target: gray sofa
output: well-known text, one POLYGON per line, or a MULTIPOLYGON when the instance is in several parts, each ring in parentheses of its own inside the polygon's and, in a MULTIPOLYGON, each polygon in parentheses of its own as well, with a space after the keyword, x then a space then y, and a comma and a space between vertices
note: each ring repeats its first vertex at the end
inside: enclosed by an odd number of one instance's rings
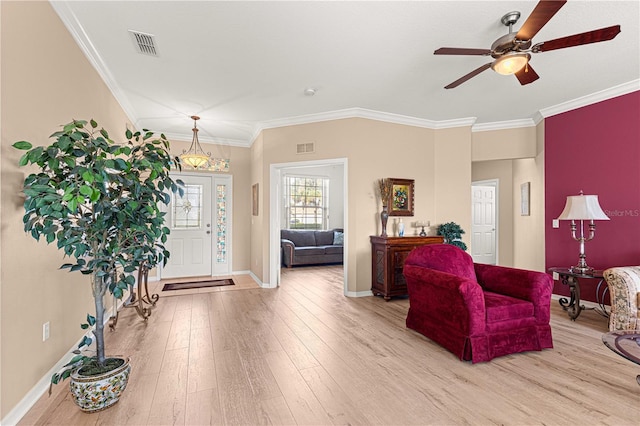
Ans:
POLYGON ((304 230, 283 230, 281 232, 281 242, 282 262, 286 267, 290 268, 297 265, 304 265, 338 263, 343 263, 343 229, 337 229, 324 231, 304 230))

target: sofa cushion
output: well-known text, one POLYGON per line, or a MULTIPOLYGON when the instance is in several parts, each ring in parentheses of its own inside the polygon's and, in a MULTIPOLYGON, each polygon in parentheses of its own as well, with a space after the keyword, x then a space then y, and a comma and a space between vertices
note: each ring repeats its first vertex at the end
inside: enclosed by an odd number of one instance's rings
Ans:
POLYGON ((311 231, 301 230, 281 230, 281 238, 289 240, 293 242, 296 247, 301 247, 316 246, 315 232, 311 231))
POLYGON ((332 231, 316 231, 314 232, 315 236, 316 245, 319 246, 333 245, 334 236, 334 232, 332 231))
POLYGON ((329 255, 332 254, 343 254, 343 246, 331 245, 329 246, 324 246, 325 254, 329 255))
POLYGON ((301 256, 313 256, 324 255, 325 253, 325 247, 322 246, 318 247, 310 246, 312 247, 296 247, 295 251, 295 255, 296 257, 301 256))

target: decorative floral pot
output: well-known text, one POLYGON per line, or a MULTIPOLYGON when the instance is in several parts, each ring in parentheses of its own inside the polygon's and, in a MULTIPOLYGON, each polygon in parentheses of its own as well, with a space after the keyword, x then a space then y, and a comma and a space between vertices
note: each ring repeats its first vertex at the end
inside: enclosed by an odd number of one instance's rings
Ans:
POLYGON ((95 412, 103 410, 116 403, 127 385, 131 367, 129 363, 129 358, 125 358, 122 365, 113 370, 103 374, 94 376, 90 376, 82 375, 82 367, 71 374, 70 381, 70 389, 75 402, 83 412, 95 412))

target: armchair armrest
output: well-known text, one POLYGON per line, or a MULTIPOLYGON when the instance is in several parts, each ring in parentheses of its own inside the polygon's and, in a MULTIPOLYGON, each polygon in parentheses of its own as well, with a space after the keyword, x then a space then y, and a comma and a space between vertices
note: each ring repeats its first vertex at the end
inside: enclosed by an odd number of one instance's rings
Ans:
POLYGON ((406 279, 410 302, 410 306, 419 306, 421 311, 432 318, 471 336, 485 332, 486 318, 484 298, 484 294, 479 284, 473 280, 447 273, 411 264, 404 264, 403 273, 406 279))
POLYGON ((474 264, 477 279, 479 284, 485 289, 492 292, 509 296, 529 301, 534 304, 534 313, 538 322, 544 322, 548 323, 550 318, 550 301, 553 288, 553 281, 550 275, 540 272, 492 265, 480 264, 474 264))

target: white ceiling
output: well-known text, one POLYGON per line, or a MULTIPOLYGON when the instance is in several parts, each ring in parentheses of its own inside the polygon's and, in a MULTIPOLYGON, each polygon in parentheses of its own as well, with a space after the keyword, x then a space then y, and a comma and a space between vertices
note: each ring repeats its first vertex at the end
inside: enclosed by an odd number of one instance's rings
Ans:
POLYGON ((306 2, 246 1, 55 1, 51 3, 137 127, 165 132, 169 138, 191 140, 192 115, 199 115, 200 140, 248 146, 259 130, 280 125, 352 116, 361 116, 437 128, 463 123, 474 124, 474 129, 533 124, 538 114, 573 103, 596 100, 640 89, 640 1, 590 1, 570 0, 533 39, 534 43, 619 24, 623 32, 611 41, 534 54, 531 63, 541 79, 522 87, 514 76, 500 76, 489 69, 455 89, 446 90, 442 87, 491 60, 478 56, 434 56, 433 51, 440 47, 490 48, 493 41, 509 31, 499 20, 506 13, 517 9, 523 16, 513 29, 517 31, 538 2, 534 1, 312 1, 306 2), (159 57, 153 57, 137 53, 128 29, 154 35, 159 57), (314 97, 303 95, 306 87, 318 89, 314 97))

